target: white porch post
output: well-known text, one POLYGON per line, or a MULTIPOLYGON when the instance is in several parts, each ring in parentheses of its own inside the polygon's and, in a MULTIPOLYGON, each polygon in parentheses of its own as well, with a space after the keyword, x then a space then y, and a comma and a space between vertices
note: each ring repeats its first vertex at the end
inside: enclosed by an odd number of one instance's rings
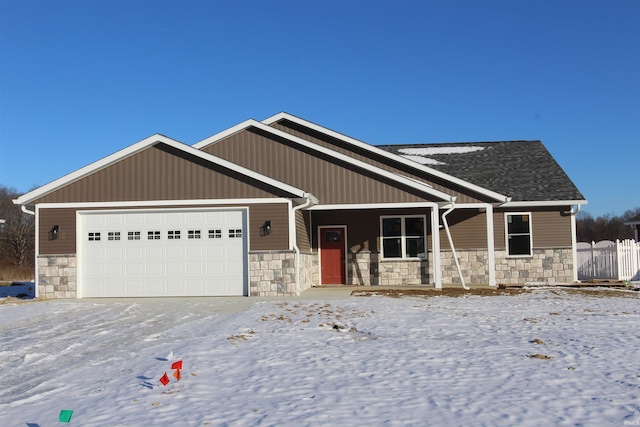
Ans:
POLYGON ((494 232, 493 210, 493 206, 491 204, 487 204, 486 211, 487 244, 488 258, 488 274, 489 286, 497 286, 496 280, 495 255, 494 232))
POLYGON ((434 204, 432 209, 431 216, 432 242, 433 263, 433 267, 434 277, 433 282, 436 289, 442 289, 442 278, 440 254, 439 223, 439 208, 437 204, 434 204))

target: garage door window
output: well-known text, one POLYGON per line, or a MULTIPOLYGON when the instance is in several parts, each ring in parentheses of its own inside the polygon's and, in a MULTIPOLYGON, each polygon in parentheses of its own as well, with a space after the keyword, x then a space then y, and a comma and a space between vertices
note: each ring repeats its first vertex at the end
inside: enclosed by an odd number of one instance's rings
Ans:
POLYGON ((214 230, 209 230, 209 238, 212 239, 217 239, 222 238, 222 230, 220 229, 212 229, 214 230))
POLYGON ((161 231, 148 231, 148 240, 160 240, 161 237, 160 232, 161 231))
POLYGON ((101 239, 101 233, 99 232, 89 232, 88 235, 88 240, 91 241, 100 241, 101 239))
POLYGON ((241 238, 242 236, 242 230, 240 229, 230 229, 229 232, 229 238, 241 238))
POLYGON ((188 230, 188 239, 200 239, 201 237, 201 231, 199 230, 188 230))
POLYGON ((128 232, 128 240, 140 240, 140 232, 138 231, 132 231, 128 232))
POLYGON ((108 240, 111 241, 119 241, 120 239, 120 232, 108 232, 108 240))
POLYGON ((181 238, 180 231, 178 230, 169 230, 168 233, 167 238, 170 240, 177 240, 181 238))

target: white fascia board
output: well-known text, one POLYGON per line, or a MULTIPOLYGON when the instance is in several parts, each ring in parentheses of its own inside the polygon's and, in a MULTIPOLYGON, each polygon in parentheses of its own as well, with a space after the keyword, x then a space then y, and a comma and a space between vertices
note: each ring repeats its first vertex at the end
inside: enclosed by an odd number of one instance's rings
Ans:
POLYGON ((221 140, 225 138, 243 130, 251 126, 255 120, 249 119, 238 124, 220 132, 209 137, 192 145, 193 148, 200 150, 205 147, 221 140))
POLYGON ((159 143, 163 143, 177 149, 223 167, 260 181, 299 197, 304 197, 305 192, 302 190, 256 172, 207 153, 167 137, 159 134, 154 135, 93 163, 24 195, 15 200, 14 203, 22 205, 27 204, 31 201, 43 196, 65 185, 69 184, 125 158, 141 151, 148 147, 159 143))
POLYGON ((423 208, 427 207, 431 208, 440 206, 435 202, 411 202, 409 203, 385 203, 363 204, 346 204, 318 205, 310 207, 308 210, 320 211, 331 210, 348 210, 383 209, 413 208, 423 208))
POLYGON ((53 203, 42 203, 38 205, 40 209, 51 208, 77 208, 82 209, 109 208, 139 208, 177 206, 192 206, 196 207, 201 206, 227 206, 231 205, 236 206, 242 206, 252 204, 261 204, 288 203, 291 199, 283 198, 250 198, 246 199, 208 199, 186 200, 168 200, 146 201, 129 201, 107 202, 85 202, 53 203))
POLYGON ((429 185, 413 179, 404 177, 384 170, 348 156, 274 128, 252 119, 249 119, 242 123, 198 143, 192 146, 196 149, 214 143, 218 140, 246 128, 253 127, 277 136, 291 141, 331 157, 373 172, 379 175, 411 187, 444 200, 452 200, 453 196, 434 189, 429 185))
POLYGON ((104 168, 111 164, 134 154, 158 142, 168 143, 172 145, 176 144, 185 145, 179 142, 160 134, 155 134, 114 153, 64 176, 23 195, 14 201, 15 204, 23 205, 28 203, 33 200, 43 196, 63 186, 78 180, 88 175, 104 168))
POLYGON ((410 160, 403 157, 378 148, 374 146, 308 121, 286 113, 282 112, 263 120, 263 124, 270 125, 282 119, 286 119, 314 130, 320 132, 376 154, 387 158, 432 175, 502 202, 511 200, 507 196, 476 185, 456 177, 410 160))
POLYGON ((539 207, 562 206, 581 205, 585 205, 589 202, 586 200, 559 200, 557 201, 512 201, 498 205, 497 207, 502 208, 508 208, 531 207, 539 207))

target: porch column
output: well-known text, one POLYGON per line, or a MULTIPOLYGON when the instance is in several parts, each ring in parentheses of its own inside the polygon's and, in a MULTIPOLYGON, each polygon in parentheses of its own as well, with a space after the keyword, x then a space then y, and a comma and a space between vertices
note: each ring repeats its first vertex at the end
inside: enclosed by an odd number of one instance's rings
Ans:
POLYGON ((487 264, 488 274, 489 286, 497 286, 496 280, 495 267, 495 255, 494 232, 493 207, 491 204, 487 204, 486 211, 487 244, 488 258, 488 266, 487 264))
POLYGON ((442 278, 440 254, 439 223, 439 208, 437 204, 434 204, 432 208, 431 217, 432 241, 433 263, 433 271, 434 277, 433 282, 436 289, 442 289, 442 278))

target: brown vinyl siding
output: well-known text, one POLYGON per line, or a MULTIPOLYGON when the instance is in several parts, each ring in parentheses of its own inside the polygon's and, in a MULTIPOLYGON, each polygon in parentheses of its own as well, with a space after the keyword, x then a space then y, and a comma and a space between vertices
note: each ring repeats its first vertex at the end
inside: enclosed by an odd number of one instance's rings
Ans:
MULTIPOLYGON (((288 221, 288 203, 283 203, 249 205, 248 221, 249 243, 250 250, 287 250, 289 246, 288 221), (261 236, 260 229, 267 220, 272 221, 272 233, 267 236, 261 236)), ((39 255, 72 254, 77 253, 76 240, 76 208, 44 208, 39 210, 39 255), (54 225, 59 225, 58 240, 48 241, 48 233, 54 225)), ((242 207, 246 205, 216 205, 214 206, 177 206, 112 208, 108 209, 102 208, 96 208, 96 210, 143 210, 156 209, 161 210, 178 208, 191 209, 195 208, 200 209, 212 208, 221 209, 237 207, 242 207)), ((83 208, 77 210, 84 211, 91 210, 83 208)))
POLYGON ((78 180, 38 199, 34 203, 100 202, 120 201, 214 199, 286 197, 291 195, 261 182, 212 164, 163 144, 157 144, 78 180))
POLYGON ((515 209, 507 211, 503 210, 498 210, 494 211, 494 236, 496 249, 505 249, 505 212, 529 212, 532 214, 531 225, 533 236, 533 248, 564 248, 572 246, 571 225, 571 218, 569 214, 570 206, 565 207, 556 207, 545 209, 538 208, 534 209, 515 209))
POLYGON ((66 254, 76 254, 76 210, 67 208, 59 209, 39 209, 39 227, 38 231, 39 247, 38 253, 41 255, 66 254), (55 224, 59 226, 58 237, 56 240, 49 240, 49 232, 55 224))
POLYGON ((296 231, 297 245, 301 252, 311 252, 311 215, 310 211, 302 211, 298 210, 296 213, 296 231))
MULTIPOLYGON (((460 208, 452 212, 446 217, 451 233, 454 244, 456 249, 487 249, 487 237, 486 216, 486 212, 479 212, 478 209, 466 209, 460 208)), ((440 230, 440 240, 442 249, 450 249, 450 245, 444 228, 440 230)), ((440 211, 441 216, 444 211, 440 211)))
POLYGON ((288 204, 284 203, 274 204, 268 204, 250 205, 249 212, 250 243, 249 247, 251 251, 269 250, 285 250, 289 249, 288 204), (271 221, 272 232, 268 235, 263 235, 261 229, 266 221, 271 221))
POLYGON ((242 131, 214 144, 208 146, 202 149, 209 153, 312 193, 324 204, 400 203, 407 202, 419 202, 433 199, 430 195, 384 178, 365 169, 359 169, 350 164, 326 156, 286 140, 252 129, 242 131))
POLYGON ((485 197, 481 196, 461 187, 452 186, 452 184, 436 178, 426 173, 419 172, 415 169, 402 164, 394 162, 373 153, 367 150, 361 149, 343 141, 305 127, 284 119, 272 124, 272 127, 298 137, 325 147, 380 168, 404 176, 408 176, 429 184, 435 189, 457 197, 457 203, 472 203, 482 201, 494 201, 485 197), (392 165, 388 164, 391 162, 395 163, 392 165))

